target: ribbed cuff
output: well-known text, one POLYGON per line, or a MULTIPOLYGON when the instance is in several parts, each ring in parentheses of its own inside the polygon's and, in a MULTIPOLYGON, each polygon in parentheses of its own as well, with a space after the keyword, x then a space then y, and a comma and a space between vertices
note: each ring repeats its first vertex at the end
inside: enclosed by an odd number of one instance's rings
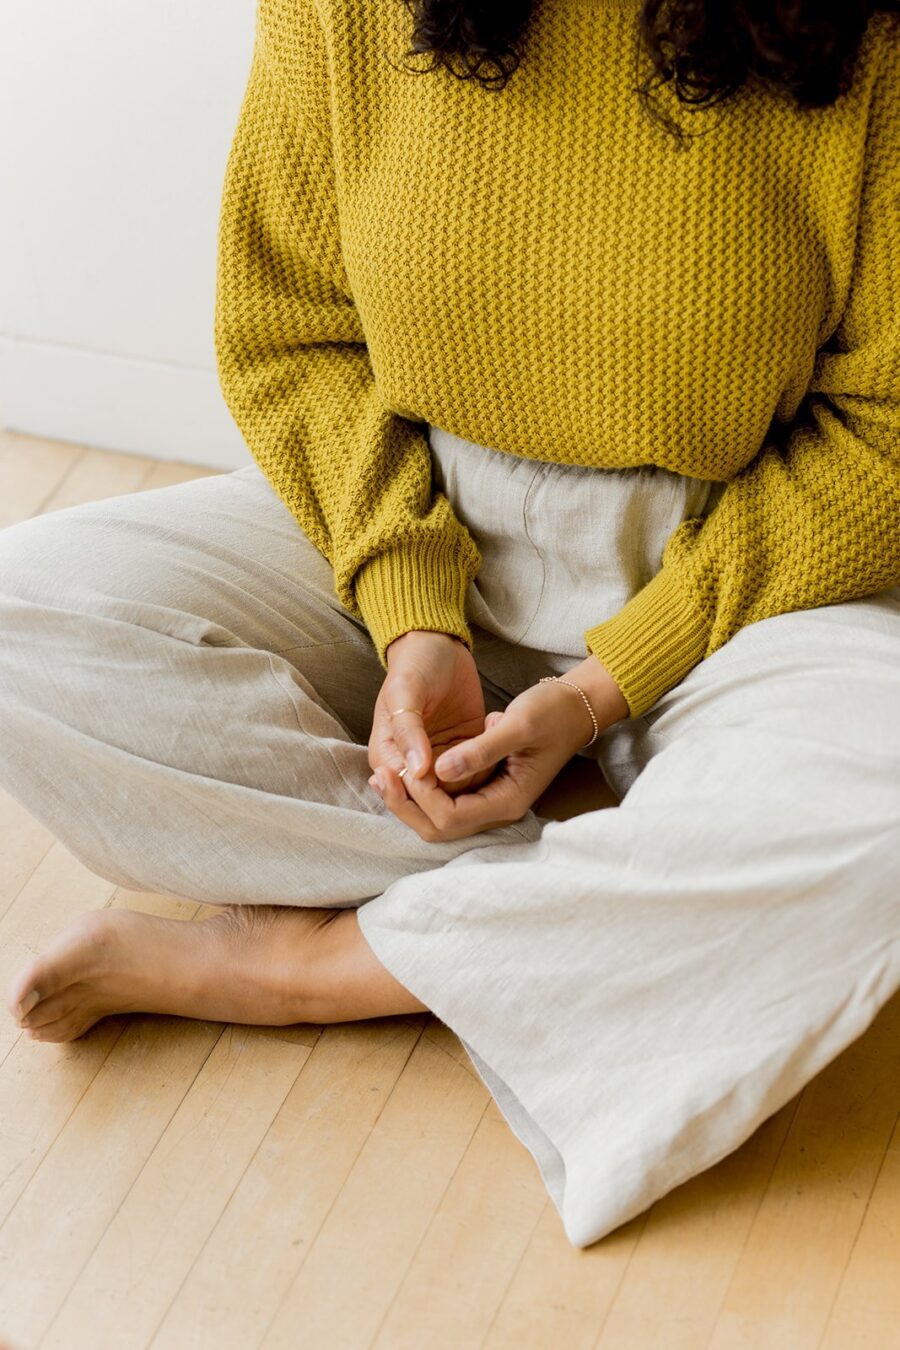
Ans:
POLYGON ((704 657, 710 627, 687 597, 670 571, 664 567, 612 617, 583 632, 588 651, 602 662, 621 690, 633 717, 640 717, 666 692, 680 682, 690 669, 704 657))
POLYGON ((465 598, 471 574, 464 551, 455 547, 448 549, 444 538, 435 538, 377 555, 361 567, 354 579, 355 597, 383 667, 387 669, 386 648, 392 640, 412 630, 444 632, 460 638, 471 651, 474 642, 465 618, 465 598))

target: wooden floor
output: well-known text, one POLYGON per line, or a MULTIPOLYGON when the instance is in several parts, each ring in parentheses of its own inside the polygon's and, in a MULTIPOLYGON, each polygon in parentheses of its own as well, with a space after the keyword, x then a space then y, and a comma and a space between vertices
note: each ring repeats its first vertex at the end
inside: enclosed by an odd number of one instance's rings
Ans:
MULTIPOLYGON (((893 999, 866 1033, 732 1155, 584 1253, 569 1247, 530 1156, 513 1137, 454 1036, 434 1019, 419 1016, 324 1028, 255 1029, 150 1016, 112 1017, 70 1046, 40 1045, 21 1036, 5 1011, 0 1019, 0 1342, 14 1350, 108 1348, 378 1350, 651 1350, 807 1350, 896 1350, 900 1345, 900 1135, 897 1124, 900 1053, 900 998, 893 999)), ((4 992, 14 972, 76 914, 91 907, 126 906, 192 920, 206 913, 199 905, 118 889, 90 873, 12 800, 0 797, 0 977, 4 992)), ((0 436, 0 524, 92 499, 184 481, 206 471, 7 434, 0 436)))

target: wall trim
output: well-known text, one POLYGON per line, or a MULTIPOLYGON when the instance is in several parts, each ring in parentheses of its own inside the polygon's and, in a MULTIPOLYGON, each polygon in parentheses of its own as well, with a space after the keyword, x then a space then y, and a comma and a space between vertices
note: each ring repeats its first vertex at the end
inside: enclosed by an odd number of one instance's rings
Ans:
POLYGON ((224 470, 238 469, 253 461, 223 399, 214 370, 98 352, 53 343, 0 335, 0 425, 8 430, 110 450, 139 454, 224 470))

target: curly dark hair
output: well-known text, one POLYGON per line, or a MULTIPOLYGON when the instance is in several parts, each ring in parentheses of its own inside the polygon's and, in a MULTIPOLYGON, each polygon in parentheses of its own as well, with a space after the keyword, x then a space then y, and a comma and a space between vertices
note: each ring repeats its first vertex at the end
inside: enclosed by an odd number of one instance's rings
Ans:
MULTIPOLYGON (((644 0, 636 26, 636 60, 649 59, 646 76, 635 88, 649 114, 683 143, 684 129, 652 105, 653 90, 669 83, 681 104, 703 107, 722 102, 748 83, 762 84, 779 96, 792 98, 798 107, 826 107, 850 87, 856 58, 871 17, 877 12, 900 16, 900 0, 841 0, 833 5, 817 0, 644 0)), ((414 72, 423 74, 442 65, 460 79, 473 79, 489 88, 504 88, 520 62, 526 30, 535 6, 531 0, 400 0, 414 17, 408 57, 431 53, 432 65, 414 72)))

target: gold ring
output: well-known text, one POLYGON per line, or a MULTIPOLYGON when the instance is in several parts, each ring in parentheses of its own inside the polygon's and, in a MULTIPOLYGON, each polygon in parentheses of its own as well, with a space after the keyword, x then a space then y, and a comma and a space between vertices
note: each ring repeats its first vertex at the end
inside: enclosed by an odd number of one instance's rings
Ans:
POLYGON ((401 708, 389 713, 389 717, 393 718, 393 717, 406 712, 415 714, 424 717, 424 713, 420 710, 408 708, 401 708))
POLYGON ((408 771, 408 766, 404 766, 404 768, 398 772, 398 778, 402 779, 408 771))

